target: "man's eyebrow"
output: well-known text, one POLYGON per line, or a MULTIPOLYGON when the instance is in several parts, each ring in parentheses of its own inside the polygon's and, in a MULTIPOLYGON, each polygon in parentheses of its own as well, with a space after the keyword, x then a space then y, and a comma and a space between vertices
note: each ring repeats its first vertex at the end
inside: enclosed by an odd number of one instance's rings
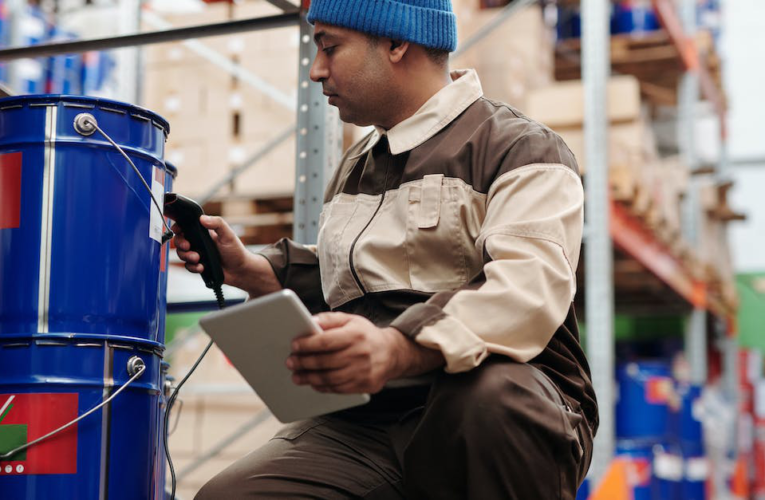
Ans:
POLYGON ((322 41, 322 40, 335 38, 337 36, 324 30, 320 31, 315 33, 314 36, 314 41, 318 46, 322 41))

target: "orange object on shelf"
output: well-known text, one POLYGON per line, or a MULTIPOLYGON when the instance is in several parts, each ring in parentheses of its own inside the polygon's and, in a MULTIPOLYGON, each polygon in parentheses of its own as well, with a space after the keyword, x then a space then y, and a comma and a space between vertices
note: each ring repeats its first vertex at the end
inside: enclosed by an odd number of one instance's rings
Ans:
POLYGON ((739 456, 736 462, 733 475, 731 482, 731 493, 738 498, 749 498, 750 488, 749 489, 747 458, 745 454, 739 456))
POLYGON ((608 470, 598 486, 589 496, 589 500, 633 500, 633 496, 629 485, 628 476, 628 462, 622 458, 616 458, 612 461, 608 470))

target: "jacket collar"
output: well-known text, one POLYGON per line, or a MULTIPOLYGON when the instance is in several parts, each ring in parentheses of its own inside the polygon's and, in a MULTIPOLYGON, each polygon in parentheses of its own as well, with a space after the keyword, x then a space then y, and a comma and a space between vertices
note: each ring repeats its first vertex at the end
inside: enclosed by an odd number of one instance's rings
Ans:
POLYGON ((387 135, 391 154, 396 155, 412 150, 428 140, 448 125, 484 94, 477 73, 473 69, 455 71, 451 73, 452 82, 433 95, 417 112, 388 130, 376 126, 362 151, 351 158, 356 158, 366 153, 375 146, 383 135, 387 135))

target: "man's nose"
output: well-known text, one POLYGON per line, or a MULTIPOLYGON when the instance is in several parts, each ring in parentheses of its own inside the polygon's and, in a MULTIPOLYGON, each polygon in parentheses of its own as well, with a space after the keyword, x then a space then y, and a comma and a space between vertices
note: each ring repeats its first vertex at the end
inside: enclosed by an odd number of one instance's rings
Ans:
POLYGON ((314 60, 310 70, 309 75, 311 80, 318 83, 322 81, 327 79, 329 75, 328 67, 325 62, 320 49, 314 60))

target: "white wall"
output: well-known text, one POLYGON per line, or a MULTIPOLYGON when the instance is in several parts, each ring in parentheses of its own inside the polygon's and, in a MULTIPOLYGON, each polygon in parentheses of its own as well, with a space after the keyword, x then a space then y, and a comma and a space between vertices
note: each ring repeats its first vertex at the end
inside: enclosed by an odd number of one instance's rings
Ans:
POLYGON ((729 238, 733 251, 734 264, 737 272, 765 272, 765 192, 765 164, 759 167, 737 168, 733 170, 734 186, 729 196, 732 205, 736 210, 747 214, 748 220, 741 222, 734 222, 730 224, 729 238))
POLYGON ((750 219, 741 223, 732 223, 730 232, 734 261, 738 272, 765 271, 765 173, 765 63, 765 0, 724 0, 723 30, 724 38, 722 46, 724 61, 724 80, 729 101, 728 128, 729 132, 728 151, 732 166, 731 175, 736 183, 731 193, 731 203, 736 209, 747 213, 750 219), (746 166, 736 166, 737 161, 750 161, 756 161, 746 166))

